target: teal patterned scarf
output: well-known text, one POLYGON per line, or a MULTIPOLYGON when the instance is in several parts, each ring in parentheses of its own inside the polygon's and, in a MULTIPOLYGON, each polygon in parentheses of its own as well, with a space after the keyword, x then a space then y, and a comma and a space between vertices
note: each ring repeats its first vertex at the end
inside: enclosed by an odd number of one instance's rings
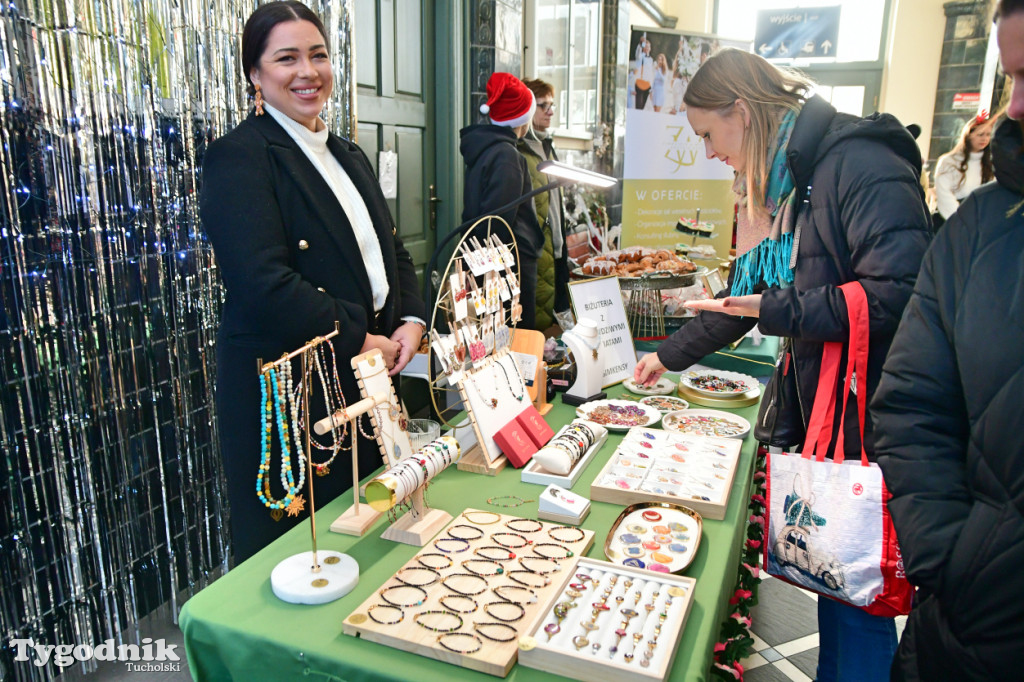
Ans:
POLYGON ((769 215, 757 214, 752 222, 748 216, 748 199, 745 173, 738 174, 732 188, 740 198, 737 219, 737 258, 733 266, 735 270, 731 291, 732 296, 749 295, 761 280, 770 286, 786 286, 793 282, 793 265, 791 261, 796 212, 794 180, 787 164, 786 153, 798 112, 790 111, 784 115, 769 155, 771 165, 766 192, 766 206, 769 215))

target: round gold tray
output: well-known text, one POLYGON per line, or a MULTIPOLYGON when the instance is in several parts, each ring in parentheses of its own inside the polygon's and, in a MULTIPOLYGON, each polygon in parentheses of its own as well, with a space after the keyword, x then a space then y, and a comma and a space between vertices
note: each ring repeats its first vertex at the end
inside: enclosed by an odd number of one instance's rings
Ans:
POLYGON ((697 392, 680 382, 677 389, 677 394, 691 403, 708 407, 733 408, 746 407, 757 403, 761 394, 761 385, 736 397, 724 398, 716 398, 703 395, 697 392))

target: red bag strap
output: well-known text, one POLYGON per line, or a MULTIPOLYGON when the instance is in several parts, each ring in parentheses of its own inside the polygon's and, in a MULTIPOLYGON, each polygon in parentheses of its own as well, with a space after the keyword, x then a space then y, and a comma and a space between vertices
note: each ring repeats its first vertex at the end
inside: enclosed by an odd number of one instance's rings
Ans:
MULTIPOLYGON (((852 378, 855 373, 861 384, 857 393, 858 416, 861 441, 861 463, 866 466, 868 462, 863 443, 863 434, 866 411, 866 393, 869 326, 866 294, 859 282, 850 282, 839 287, 846 300, 849 320, 849 335, 846 379, 836 445, 833 460, 837 463, 844 462, 844 430, 845 414, 852 378)), ((823 462, 827 455, 829 443, 832 437, 841 358, 844 344, 837 342, 826 342, 823 348, 821 367, 802 457, 823 462)))
MULTIPOLYGON (((853 376, 857 376, 858 388, 856 396, 858 415, 858 425, 861 448, 861 462, 865 467, 869 464, 864 446, 864 429, 866 417, 867 372, 870 328, 866 294, 861 284, 855 281, 844 284, 839 287, 845 297, 848 311, 850 335, 848 345, 849 351, 847 363, 846 388, 843 392, 843 408, 841 413, 844 417, 853 376)), ((844 431, 841 424, 837 437, 835 461, 839 462, 843 461, 844 445, 844 431)))

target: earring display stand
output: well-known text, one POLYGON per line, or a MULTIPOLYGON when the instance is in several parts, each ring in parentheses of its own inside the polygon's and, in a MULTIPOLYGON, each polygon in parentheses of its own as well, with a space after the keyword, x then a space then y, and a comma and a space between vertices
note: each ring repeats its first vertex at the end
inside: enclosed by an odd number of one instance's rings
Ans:
POLYGON ((407 430, 401 428, 404 418, 401 412, 396 394, 380 350, 375 348, 352 359, 351 363, 363 395, 372 396, 373 402, 357 414, 350 408, 345 415, 335 414, 332 428, 332 418, 328 417, 315 425, 313 429, 320 433, 320 429, 337 428, 347 422, 351 422, 353 437, 352 459, 354 503, 331 524, 330 531, 342 534, 362 536, 380 516, 380 512, 367 505, 360 503, 358 482, 357 421, 363 413, 369 413, 374 434, 379 446, 385 466, 390 468, 400 459, 413 453, 407 430), (380 414, 386 405, 387 417, 380 414))
MULTIPOLYGON (((494 435, 532 403, 534 394, 528 392, 513 356, 508 352, 516 333, 515 326, 521 315, 519 278, 512 270, 518 259, 518 249, 514 241, 511 245, 502 244, 491 231, 491 221, 498 221, 508 229, 507 222, 496 216, 488 216, 477 221, 459 241, 440 281, 438 300, 432 314, 429 337, 437 362, 431 362, 430 393, 434 409, 441 422, 454 432, 469 425, 476 443, 465 448, 457 466, 460 470, 494 476, 507 465, 507 460, 494 440, 494 435), (458 392, 460 408, 448 407, 454 401, 438 400, 437 393, 458 392), (465 409, 466 419, 451 423, 458 409, 465 409), (449 335, 443 337, 437 332, 439 321, 447 327, 449 335), (483 226, 487 235, 480 235, 483 226)), ((460 442, 470 444, 466 434, 458 436, 460 442)))
MULTIPOLYGON (((308 428, 294 434, 297 445, 304 443, 307 489, 309 500, 311 539, 311 551, 290 556, 277 564, 271 572, 271 585, 273 593, 284 602, 297 604, 321 604, 333 601, 345 595, 353 589, 359 580, 359 566, 353 557, 334 551, 318 552, 316 531, 311 436, 308 428)), ((274 362, 259 365, 260 373, 272 371, 286 363, 290 365, 293 358, 301 356, 302 378, 299 395, 294 398, 300 402, 308 426, 310 412, 309 407, 313 360, 317 348, 339 333, 337 322, 334 331, 322 337, 317 338, 274 362)), ((372 406, 373 402, 365 400, 351 406, 347 411, 361 413, 372 406)), ((353 435, 353 455, 356 451, 356 439, 353 435)), ((297 419, 292 429, 300 429, 297 419)))
POLYGON ((580 318, 573 329, 564 333, 562 339, 572 352, 577 366, 577 379, 562 396, 563 403, 576 406, 592 401, 606 398, 607 394, 601 390, 602 386, 604 365, 600 352, 601 342, 596 323, 586 318, 580 318))

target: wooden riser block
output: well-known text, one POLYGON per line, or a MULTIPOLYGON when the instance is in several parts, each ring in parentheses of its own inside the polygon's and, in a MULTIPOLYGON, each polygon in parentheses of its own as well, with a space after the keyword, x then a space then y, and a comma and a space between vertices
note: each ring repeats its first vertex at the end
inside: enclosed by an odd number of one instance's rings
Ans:
POLYGON ((381 516, 381 512, 374 511, 369 504, 360 504, 358 514, 354 505, 350 507, 331 524, 330 531, 342 534, 357 536, 362 536, 377 520, 381 516))
POLYGON ((383 532, 381 538, 410 545, 422 547, 432 538, 448 523, 452 520, 452 516, 448 512, 438 509, 431 509, 424 514, 421 514, 420 518, 413 520, 412 514, 408 512, 383 532))
POLYGON ((469 452, 463 455, 457 464, 458 470, 494 476, 508 465, 508 460, 503 454, 492 462, 488 462, 480 447, 476 446, 469 452))

